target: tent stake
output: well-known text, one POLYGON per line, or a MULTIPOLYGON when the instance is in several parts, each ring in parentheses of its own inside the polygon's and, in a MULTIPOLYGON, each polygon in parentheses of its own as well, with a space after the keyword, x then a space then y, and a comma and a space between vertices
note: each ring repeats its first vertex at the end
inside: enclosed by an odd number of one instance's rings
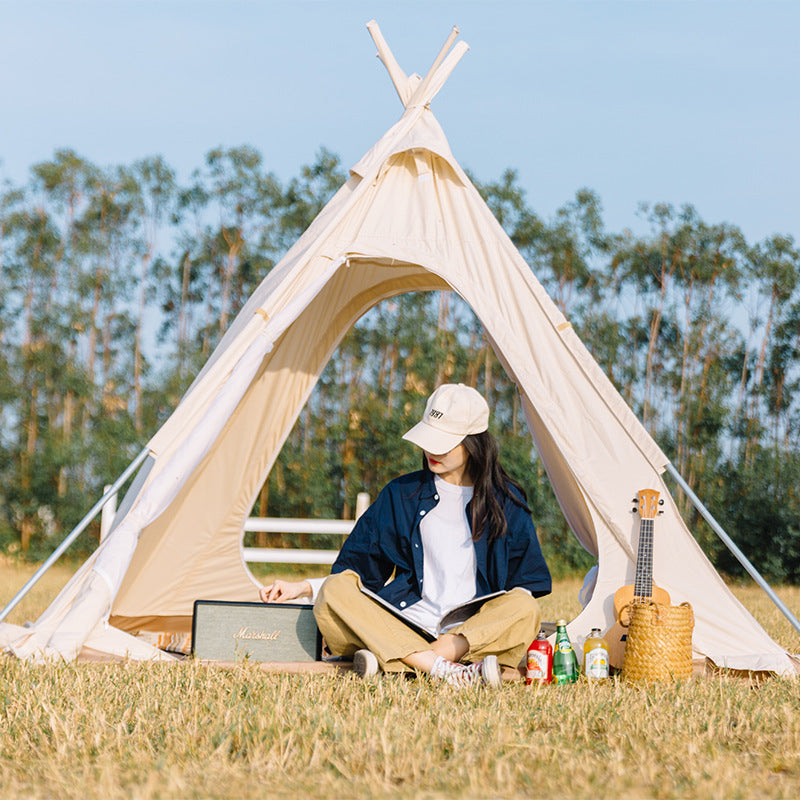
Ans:
POLYGON ((761 587, 796 630, 800 633, 800 622, 783 602, 715 519, 671 463, 667 463, 666 468, 714 531, 757 584, 761 587))
POLYGON ((27 582, 23 587, 0 613, 0 621, 4 620, 8 615, 24 597, 43 575, 86 527, 109 500, 116 495, 119 489, 131 475, 147 457, 149 450, 145 447, 122 474, 113 485, 108 488, 100 499, 66 538, 62 542, 27 582))

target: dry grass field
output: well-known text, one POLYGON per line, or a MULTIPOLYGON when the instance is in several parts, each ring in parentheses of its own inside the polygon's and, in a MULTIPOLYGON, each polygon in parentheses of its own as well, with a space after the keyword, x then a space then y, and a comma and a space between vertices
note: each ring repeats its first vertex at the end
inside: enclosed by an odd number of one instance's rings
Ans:
MULTIPOLYGON (((368 685, 352 677, 266 674, 249 664, 231 669, 208 668, 189 661, 173 666, 136 664, 35 666, 0 657, 0 792, 3 797, 64 798, 295 798, 307 795, 334 798, 561 797, 698 798, 797 798, 800 794, 800 682, 773 678, 758 684, 722 676, 637 690, 614 681, 532 689, 521 684, 505 686, 501 691, 453 691, 419 680, 386 677, 368 685)), ((736 593, 774 637, 793 652, 800 652, 800 638, 758 588, 735 588, 736 593)), ((13 615, 12 622, 36 617, 71 571, 57 566, 13 615)), ((545 619, 575 614, 578 582, 562 582, 543 603, 545 619)), ((0 602, 6 603, 33 570, 0 563, 0 602)), ((779 591, 791 609, 800 610, 800 588, 779 591)))

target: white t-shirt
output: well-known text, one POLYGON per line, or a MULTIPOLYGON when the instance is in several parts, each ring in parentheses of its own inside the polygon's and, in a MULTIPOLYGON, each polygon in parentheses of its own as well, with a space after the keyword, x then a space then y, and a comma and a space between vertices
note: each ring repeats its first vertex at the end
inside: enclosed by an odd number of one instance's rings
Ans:
MULTIPOLYGON (((398 609, 399 613, 430 631, 434 636, 439 621, 446 613, 457 606, 474 598, 477 592, 476 581, 477 564, 470 525, 465 509, 473 494, 473 488, 454 485, 434 475, 435 485, 439 500, 436 506, 421 520, 420 529, 423 546, 423 566, 422 599, 416 603, 403 609, 398 609)), ((325 578, 307 579, 312 588, 313 603, 325 578)))
POLYGON ((454 485, 434 475, 439 502, 421 521, 420 530, 423 547, 423 566, 422 599, 401 611, 402 615, 415 622, 435 634, 438 622, 449 610, 476 597, 476 560, 470 525, 466 512, 466 507, 473 495, 473 488, 454 485))

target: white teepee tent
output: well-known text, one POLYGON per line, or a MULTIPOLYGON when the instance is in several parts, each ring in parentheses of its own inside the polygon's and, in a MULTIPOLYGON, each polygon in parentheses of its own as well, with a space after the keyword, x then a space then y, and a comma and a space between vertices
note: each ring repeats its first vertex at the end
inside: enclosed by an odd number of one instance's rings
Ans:
POLYGON ((31 629, 0 626, 0 639, 21 658, 54 652, 73 659, 80 650, 154 658, 157 652, 125 631, 188 631, 194 599, 255 600, 258 586, 242 561, 242 527, 262 484, 332 352, 358 318, 383 299, 408 291, 453 289, 467 301, 481 321, 502 364, 520 391, 529 428, 569 525, 583 545, 598 557, 598 574, 591 599, 569 629, 579 638, 592 627, 607 628, 613 623, 613 592, 633 580, 639 523, 630 513, 630 500, 642 488, 656 489, 666 500, 654 543, 654 579, 678 603, 689 600, 695 612, 694 650, 722 667, 794 673, 794 660, 772 640, 729 591, 686 529, 661 477, 668 460, 641 425, 542 288, 454 158, 429 105, 467 48, 452 34, 424 79, 402 73, 373 22, 368 26, 405 108, 401 118, 351 170, 351 177, 251 297, 169 420, 147 445, 148 456, 118 512, 114 530, 31 629))

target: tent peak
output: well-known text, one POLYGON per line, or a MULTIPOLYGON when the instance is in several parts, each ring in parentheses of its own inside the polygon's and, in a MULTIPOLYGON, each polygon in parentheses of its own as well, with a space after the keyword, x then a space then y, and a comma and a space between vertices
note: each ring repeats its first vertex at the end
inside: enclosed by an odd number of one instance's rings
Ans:
POLYGON ((407 76, 397 62, 381 32, 377 22, 373 19, 366 25, 378 50, 377 54, 387 70, 398 94, 405 108, 428 104, 442 86, 458 61, 469 48, 465 42, 460 42, 453 48, 454 43, 460 32, 458 25, 453 27, 448 37, 424 78, 420 81, 417 75, 407 76), (449 53, 451 57, 445 60, 449 53))

